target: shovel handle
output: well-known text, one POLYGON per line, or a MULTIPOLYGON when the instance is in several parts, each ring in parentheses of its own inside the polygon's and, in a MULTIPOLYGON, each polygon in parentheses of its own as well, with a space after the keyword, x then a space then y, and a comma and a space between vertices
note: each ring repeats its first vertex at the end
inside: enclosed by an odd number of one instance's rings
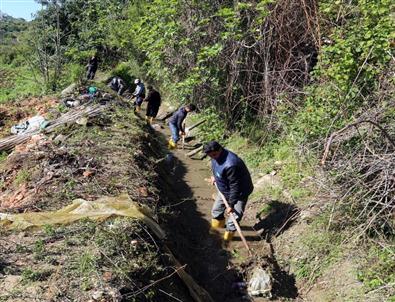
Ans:
MULTIPOLYGON (((234 214, 235 213, 230 213, 230 217, 232 221, 236 228, 237 232, 238 232, 241 239, 250 256, 252 256, 252 252, 246 240, 238 223, 234 214)), ((229 204, 226 199, 224 195, 220 192, 216 183, 214 183, 216 188, 218 191, 224 203, 226 208, 228 209, 230 208, 229 204)))

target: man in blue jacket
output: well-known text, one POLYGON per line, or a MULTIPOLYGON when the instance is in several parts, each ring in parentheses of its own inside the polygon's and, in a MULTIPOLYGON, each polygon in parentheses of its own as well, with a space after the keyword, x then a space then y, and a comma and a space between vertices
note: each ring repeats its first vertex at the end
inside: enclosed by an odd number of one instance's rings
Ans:
POLYGON ((185 131, 183 123, 188 113, 196 110, 196 106, 192 104, 189 104, 189 105, 181 107, 170 117, 169 121, 169 125, 171 132, 171 137, 168 143, 168 148, 170 149, 174 149, 177 147, 177 143, 182 135, 185 135, 185 131))
MULTIPOLYGON (((225 212, 228 216, 232 212, 238 222, 239 222, 243 216, 247 201, 249 196, 253 190, 253 183, 249 172, 244 162, 234 153, 224 148, 216 141, 207 142, 203 147, 203 151, 211 158, 211 164, 213 175, 211 179, 212 183, 216 183, 219 190, 225 197, 229 204, 230 208, 226 209, 225 205, 219 193, 218 193, 212 209, 212 216, 213 218, 211 224, 212 228, 220 228, 225 226, 225 212)), ((226 226, 226 231, 224 235, 224 240, 228 241, 232 240, 236 228, 231 219, 228 219, 226 226)))

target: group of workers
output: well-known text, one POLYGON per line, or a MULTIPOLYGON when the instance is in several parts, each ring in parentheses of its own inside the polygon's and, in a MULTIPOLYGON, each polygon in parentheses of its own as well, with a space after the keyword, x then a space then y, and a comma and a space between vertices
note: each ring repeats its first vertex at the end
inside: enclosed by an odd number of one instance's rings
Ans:
MULTIPOLYGON (((250 173, 243 160, 234 153, 224 147, 216 141, 211 141, 203 144, 203 151, 211 160, 211 167, 213 175, 210 180, 211 184, 215 184, 218 191, 211 212, 212 217, 211 224, 212 229, 226 228, 223 238, 226 242, 232 240, 236 227, 231 219, 225 220, 226 216, 233 215, 237 222, 241 220, 243 216, 248 198, 253 190, 253 185, 250 173), (225 198, 229 207, 225 207, 227 206, 223 199, 225 198)), ((145 95, 145 87, 143 83, 140 79, 135 79, 134 83, 136 86, 131 98, 135 98, 134 104, 135 112, 139 112, 144 101, 147 101, 146 116, 146 120, 150 124, 157 115, 161 102, 161 94, 150 85, 147 86, 148 92, 147 98, 145 95)), ((180 138, 186 135, 184 121, 188 114, 196 110, 196 106, 192 104, 181 107, 173 113, 169 120, 169 126, 171 133, 171 137, 168 142, 168 149, 175 149, 180 138)), ((117 92, 121 96, 127 87, 123 79, 118 76, 114 76, 109 84, 110 88, 117 92)), ((98 66, 98 61, 96 56, 91 57, 87 66, 87 79, 91 81, 94 77, 98 66)))
MULTIPOLYGON (((135 89, 132 95, 132 98, 135 98, 134 105, 133 103, 135 112, 139 112, 141 108, 143 101, 147 101, 146 118, 147 122, 151 124, 153 120, 157 115, 161 102, 161 96, 159 92, 151 85, 147 85, 148 93, 147 97, 145 97, 145 87, 143 83, 140 79, 135 79, 134 83, 135 85, 135 89)), ((120 96, 127 90, 127 86, 124 80, 119 76, 113 76, 108 84, 111 89, 115 91, 120 96)), ((87 72, 86 76, 87 80, 93 80, 95 76, 98 66, 98 60, 95 54, 89 60, 86 66, 87 72)))

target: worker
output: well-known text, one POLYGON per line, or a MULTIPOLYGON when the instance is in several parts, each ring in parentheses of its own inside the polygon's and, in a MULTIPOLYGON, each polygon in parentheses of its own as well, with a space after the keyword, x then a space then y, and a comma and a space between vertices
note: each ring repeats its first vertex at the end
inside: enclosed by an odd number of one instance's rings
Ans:
POLYGON ((140 79, 135 79, 134 83, 136 84, 136 87, 134 92, 132 98, 134 97, 136 98, 134 103, 135 111, 135 112, 139 112, 141 108, 141 105, 145 96, 145 89, 144 85, 141 81, 140 79))
POLYGON ((185 135, 185 131, 184 127, 185 125, 183 123, 188 113, 196 110, 196 106, 192 104, 188 104, 190 105, 180 107, 170 118, 169 121, 169 125, 171 133, 171 137, 168 143, 168 148, 171 149, 175 149, 180 138, 180 135, 183 136, 185 135))
POLYGON ((148 96, 143 100, 148 102, 147 103, 146 114, 146 119, 148 124, 152 124, 153 119, 157 116, 158 111, 161 104, 161 97, 160 93, 156 90, 154 89, 152 85, 148 85, 147 87, 148 91, 148 96))
POLYGON ((126 89, 126 85, 124 81, 118 76, 114 76, 109 84, 109 85, 111 89, 117 92, 117 94, 121 96, 126 89))
MULTIPOLYGON (((203 145, 203 150, 211 159, 211 166, 213 174, 211 178, 211 183, 216 185, 219 191, 216 198, 211 211, 212 217, 211 226, 214 230, 225 226, 225 215, 233 214, 238 222, 242 219, 248 198, 253 190, 253 185, 250 174, 244 162, 234 153, 224 148, 216 141, 211 141, 203 145), (222 198, 219 192, 223 194, 230 207, 226 208, 222 198)), ((230 218, 226 223, 226 230, 223 237, 226 242, 232 240, 236 227, 230 218)))
POLYGON ((86 67, 87 67, 87 80, 93 80, 98 67, 98 60, 96 56, 97 55, 93 55, 90 59, 86 67))

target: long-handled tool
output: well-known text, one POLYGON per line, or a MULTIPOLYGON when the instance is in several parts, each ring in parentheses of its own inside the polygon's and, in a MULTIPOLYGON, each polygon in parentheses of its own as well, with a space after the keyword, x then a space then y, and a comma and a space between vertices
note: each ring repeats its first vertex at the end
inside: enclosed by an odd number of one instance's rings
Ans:
POLYGON ((182 147, 183 151, 185 147, 185 136, 186 136, 184 133, 183 135, 181 135, 182 147))
MULTIPOLYGON (((252 252, 243 234, 234 214, 234 213, 230 212, 230 217, 232 221, 235 226, 237 231, 239 234, 240 238, 241 238, 244 245, 248 251, 250 256, 252 256, 252 252)), ((226 199, 224 195, 220 192, 216 183, 214 183, 216 188, 220 195, 224 203, 226 208, 228 209, 230 208, 229 204, 226 199)))

